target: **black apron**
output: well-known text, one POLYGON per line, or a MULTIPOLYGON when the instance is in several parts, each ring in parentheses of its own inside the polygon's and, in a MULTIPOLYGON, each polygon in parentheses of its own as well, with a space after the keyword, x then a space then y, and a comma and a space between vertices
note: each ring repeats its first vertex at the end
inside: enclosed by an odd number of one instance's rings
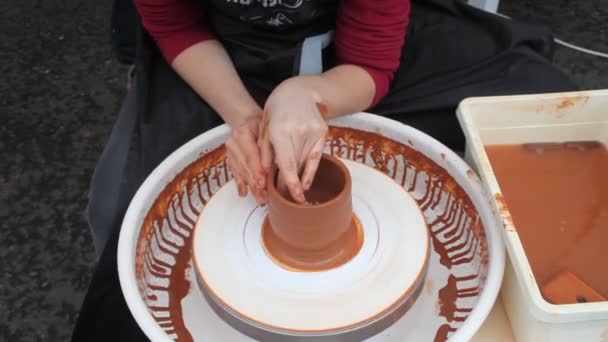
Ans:
MULTIPOLYGON (((164 59, 150 36, 139 25, 135 60, 136 74, 134 89, 128 95, 94 175, 91 188, 90 202, 87 211, 97 253, 102 251, 113 227, 119 225, 129 200, 148 174, 167 156, 190 139, 222 123, 221 118, 180 78, 164 59)), ((297 74, 302 45, 306 38, 333 30, 337 0, 239 0, 235 1, 217 0, 205 0, 204 7, 207 14, 206 21, 226 49, 241 79, 252 96, 262 106, 270 93, 280 82, 297 74)), ((333 49, 329 48, 325 50, 326 68, 331 67, 333 49)))
MULTIPOLYGON (((280 82, 297 74, 302 43, 306 38, 327 32, 334 29, 337 0, 205 0, 206 22, 225 48, 246 88, 261 107, 270 93, 280 82)), ((144 150, 143 173, 147 174, 170 153, 191 138, 221 123, 219 116, 172 70, 148 36, 143 34, 141 43, 137 87, 146 91, 139 93, 138 115, 141 119, 142 144, 146 146, 144 150)), ((326 68, 331 66, 333 49, 326 49, 326 68)))
MULTIPOLYGON (((387 96, 369 112, 386 116, 422 130, 454 150, 463 150, 464 138, 455 116, 455 108, 462 99, 472 96, 502 95, 577 90, 576 85, 568 76, 551 64, 553 49, 552 34, 548 29, 508 20, 471 7, 458 0, 414 0, 400 66, 387 96)), ((93 177, 88 212, 89 224, 99 233, 98 246, 102 253, 73 335, 73 341, 139 341, 145 338, 128 311, 118 283, 116 252, 120 224, 132 195, 150 172, 173 151, 194 137, 222 123, 221 119, 166 63, 151 39, 139 26, 136 60, 136 83, 127 98, 93 177)), ((226 48, 247 89, 261 106, 274 87, 281 81, 297 74, 303 39, 334 29, 337 1, 326 0, 206 0, 207 21, 226 48)), ((323 52, 323 67, 327 69, 336 64, 331 44, 323 52)))

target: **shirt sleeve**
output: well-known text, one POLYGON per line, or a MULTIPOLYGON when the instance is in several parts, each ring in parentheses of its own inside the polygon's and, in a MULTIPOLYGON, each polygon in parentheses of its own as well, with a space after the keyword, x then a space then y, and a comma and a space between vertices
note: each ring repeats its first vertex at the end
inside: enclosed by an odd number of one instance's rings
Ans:
POLYGON ((338 64, 351 64, 359 66, 368 72, 374 81, 376 90, 372 106, 378 103, 388 92, 390 84, 399 65, 407 27, 409 20, 410 0, 340 0, 336 22, 336 30, 334 39, 338 64))
POLYGON ((200 5, 201 1, 193 0, 135 0, 135 5, 142 19, 143 26, 156 42, 161 52, 167 61, 171 63, 176 56, 189 47, 197 43, 214 38, 213 34, 205 24, 203 18, 204 12, 200 5))

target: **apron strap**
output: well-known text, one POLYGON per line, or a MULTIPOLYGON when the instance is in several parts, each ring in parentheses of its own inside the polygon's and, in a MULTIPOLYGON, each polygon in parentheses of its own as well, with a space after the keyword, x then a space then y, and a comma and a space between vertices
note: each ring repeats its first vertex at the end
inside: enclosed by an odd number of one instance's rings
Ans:
POLYGON ((112 233, 114 227, 120 226, 120 221, 129 203, 130 197, 124 195, 134 184, 128 179, 127 170, 129 155, 133 140, 133 135, 137 125, 137 106, 136 102, 137 84, 128 92, 112 131, 110 137, 98 162, 91 181, 90 187, 89 200, 86 213, 98 258, 112 233))
POLYGON ((299 70, 299 75, 317 75, 323 73, 323 59, 322 50, 328 46, 332 41, 334 32, 330 31, 325 33, 314 36, 308 37, 303 41, 301 51, 299 70))

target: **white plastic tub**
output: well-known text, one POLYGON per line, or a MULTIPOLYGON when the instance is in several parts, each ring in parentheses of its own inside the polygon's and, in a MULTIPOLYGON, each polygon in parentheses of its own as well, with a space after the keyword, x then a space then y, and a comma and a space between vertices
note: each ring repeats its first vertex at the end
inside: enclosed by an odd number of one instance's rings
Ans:
MULTIPOLYGON (((608 90, 591 91, 517 96, 470 98, 463 101, 458 108, 457 114, 467 140, 466 159, 478 172, 491 200, 496 218, 503 227, 503 236, 509 256, 506 267, 501 296, 515 336, 518 341, 569 341, 580 342, 595 341, 608 342, 608 302, 559 305, 551 304, 543 299, 508 211, 495 199, 503 197, 485 151, 484 145, 595 140, 608 144, 608 90)), ((608 272, 608 260, 589 260, 608 272)))

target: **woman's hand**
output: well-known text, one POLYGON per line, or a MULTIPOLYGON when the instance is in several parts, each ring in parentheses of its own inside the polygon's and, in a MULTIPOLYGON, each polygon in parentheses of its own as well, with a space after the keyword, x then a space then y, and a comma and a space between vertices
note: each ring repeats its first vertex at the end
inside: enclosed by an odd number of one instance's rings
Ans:
POLYGON ((323 152, 328 131, 328 127, 323 114, 323 102, 320 95, 315 89, 310 77, 293 77, 280 84, 271 94, 267 100, 264 110, 264 117, 260 137, 261 161, 264 169, 269 172, 274 160, 279 170, 278 188, 283 191, 288 190, 292 198, 299 203, 305 203, 304 192, 310 188, 320 161, 323 152))
POLYGON ((228 54, 219 41, 215 40, 208 40, 195 44, 181 52, 172 62, 172 66, 189 85, 215 110, 232 129, 232 133, 226 144, 227 149, 228 165, 231 170, 237 184, 238 191, 241 196, 246 196, 249 188, 258 202, 262 204, 266 202, 265 187, 266 175, 261 166, 259 148, 257 144, 259 124, 262 116, 262 110, 244 86, 228 54))
POLYGON ((368 107, 374 98, 375 88, 374 80, 365 69, 352 65, 340 65, 316 76, 299 76, 284 81, 273 92, 266 102, 268 133, 260 142, 260 148, 254 142, 259 139, 258 131, 262 111, 243 85, 229 56, 218 40, 208 40, 193 45, 180 53, 171 64, 184 80, 234 129, 227 145, 227 151, 229 166, 236 180, 239 192, 244 197, 250 188, 259 204, 266 203, 266 175, 260 165, 269 171, 273 161, 273 149, 281 174, 279 186, 286 184, 292 197, 299 202, 304 202, 304 192, 311 184, 323 151, 327 127, 324 119, 359 111, 368 107), (317 106, 322 103, 325 109, 322 116, 317 106), (298 175, 303 168, 301 179, 298 175), (201 59, 208 62, 201 64, 201 59))
POLYGON ((226 143, 228 165, 231 170, 236 182, 239 195, 244 198, 250 189, 258 204, 262 204, 266 203, 266 174, 261 163, 261 156, 258 144, 258 136, 261 119, 261 115, 248 118, 232 130, 232 134, 226 143))

